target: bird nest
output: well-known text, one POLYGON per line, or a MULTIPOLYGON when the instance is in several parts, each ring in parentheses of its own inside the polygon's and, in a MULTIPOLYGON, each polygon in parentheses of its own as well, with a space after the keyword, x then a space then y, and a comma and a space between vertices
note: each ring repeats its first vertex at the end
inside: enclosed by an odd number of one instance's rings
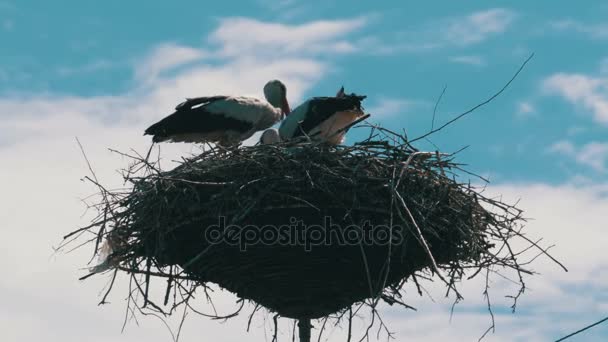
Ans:
POLYGON ((377 127, 371 138, 351 146, 328 146, 307 141, 224 150, 211 149, 198 156, 184 160, 172 170, 162 172, 157 163, 146 157, 130 156, 135 161, 124 173, 125 180, 132 185, 125 191, 108 191, 99 184, 104 200, 98 205, 99 215, 90 226, 75 231, 65 238, 87 231, 95 231, 95 252, 107 241, 108 258, 94 273, 107 268, 132 274, 145 305, 164 312, 162 298, 153 298, 148 289, 152 279, 162 278, 168 281, 164 304, 172 309, 191 300, 192 296, 174 296, 183 289, 206 288, 211 282, 286 318, 313 319, 347 311, 355 303, 376 303, 380 301, 407 306, 402 297, 402 288, 407 281, 417 283, 420 274, 434 275, 459 297, 457 286, 467 270, 478 272, 496 266, 514 269, 518 274, 527 273, 518 262, 518 253, 509 246, 513 238, 521 237, 531 246, 543 250, 521 233, 522 213, 515 207, 484 196, 477 188, 456 180, 463 172, 452 154, 419 151, 410 145, 405 137, 377 127))

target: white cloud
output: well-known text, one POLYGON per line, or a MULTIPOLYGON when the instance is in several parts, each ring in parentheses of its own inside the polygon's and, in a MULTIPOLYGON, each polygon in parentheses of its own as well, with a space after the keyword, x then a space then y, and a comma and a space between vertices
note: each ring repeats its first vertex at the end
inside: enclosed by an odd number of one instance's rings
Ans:
POLYGON ((430 51, 444 46, 437 39, 431 40, 430 38, 424 41, 420 41, 418 36, 423 34, 410 34, 408 33, 403 36, 399 35, 395 38, 392 39, 384 37, 370 36, 363 37, 356 42, 356 46, 358 46, 362 52, 372 55, 382 56, 387 55, 392 55, 402 53, 417 53, 430 51))
POLYGON ((600 63, 600 73, 604 75, 608 74, 608 57, 603 59, 602 60, 600 63))
POLYGON ((372 107, 366 109, 366 112, 369 112, 373 118, 385 117, 399 114, 400 115, 404 115, 411 111, 413 107, 419 104, 417 101, 410 100, 398 98, 378 97, 375 103, 372 107))
MULTIPOLYGON (((463 16, 443 18, 429 22, 419 27, 415 27, 406 31, 397 32, 393 34, 378 36, 367 36, 360 39, 356 44, 363 52, 374 55, 389 55, 401 53, 418 53, 449 48, 460 48, 482 43, 506 31, 512 24, 518 15, 512 10, 500 8, 496 8, 476 12, 463 16)), ((456 56, 451 58, 451 61, 481 66, 486 63, 481 56, 456 56)))
POLYGON ((572 159, 577 163, 588 167, 597 172, 608 172, 608 142, 598 142, 596 141, 587 143, 579 148, 569 141, 563 140, 555 143, 549 148, 549 152, 561 154, 572 159))
POLYGON ((608 38, 608 24, 592 24, 574 20, 569 19, 555 21, 550 23, 550 27, 558 31, 572 31, 583 34, 595 39, 604 39, 608 38))
POLYGON ((210 37, 210 41, 221 46, 220 55, 227 57, 236 57, 246 54, 253 54, 267 58, 276 58, 288 54, 298 53, 304 56, 315 55, 321 53, 343 53, 356 51, 356 47, 343 37, 364 26, 366 22, 366 18, 361 18, 331 21, 327 20, 316 21, 299 25, 291 25, 261 22, 253 19, 236 17, 221 20, 219 28, 210 37))
POLYGON ((516 16, 514 12, 510 10, 501 8, 496 8, 487 10, 475 12, 463 18, 450 20, 445 31, 445 39, 453 44, 465 46, 481 42, 489 38, 490 36, 502 33, 512 24, 516 16))
POLYGON ((549 152, 571 155, 575 153, 576 149, 571 141, 560 141, 555 143, 549 147, 549 152))
POLYGON ((604 172, 608 171, 608 142, 603 143, 597 142, 592 142, 583 146, 580 151, 580 155, 576 158, 580 163, 591 166, 595 170, 600 172, 604 172))
POLYGON ((480 56, 472 55, 465 55, 461 56, 453 56, 448 58, 449 61, 455 63, 470 65, 475 66, 485 66, 486 62, 484 58, 480 56))
POLYGON ((149 56, 147 56, 144 62, 136 65, 136 70, 135 75, 137 80, 150 82, 156 79, 161 73, 191 62, 199 61, 207 55, 203 50, 186 46, 179 45, 174 43, 165 43, 156 47, 149 56))
POLYGON ((535 107, 531 102, 527 101, 519 101, 516 105, 516 110, 515 114, 516 118, 523 119, 527 119, 536 115, 537 115, 536 109, 535 107))
POLYGON ((560 96, 575 105, 592 112, 594 120, 599 123, 604 125, 608 125, 608 78, 604 77, 597 77, 573 73, 557 73, 545 79, 542 84, 543 91, 548 94, 560 96))
POLYGON ((571 137, 574 136, 578 135, 587 131, 588 129, 587 127, 577 126, 572 126, 567 129, 567 135, 571 137))
POLYGON ((63 76, 68 76, 84 74, 92 73, 110 69, 114 67, 116 64, 107 60, 96 60, 86 64, 77 66, 64 66, 57 69, 58 75, 63 76))

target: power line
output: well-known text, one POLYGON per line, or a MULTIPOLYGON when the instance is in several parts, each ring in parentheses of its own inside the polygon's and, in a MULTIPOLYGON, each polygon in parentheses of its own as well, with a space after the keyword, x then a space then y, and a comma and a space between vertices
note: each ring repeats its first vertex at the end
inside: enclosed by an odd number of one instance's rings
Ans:
POLYGON ((588 326, 587 326, 577 331, 559 339, 554 342, 558 342, 563 341, 584 331, 589 329, 606 321, 608 321, 608 317, 605 318, 588 326))

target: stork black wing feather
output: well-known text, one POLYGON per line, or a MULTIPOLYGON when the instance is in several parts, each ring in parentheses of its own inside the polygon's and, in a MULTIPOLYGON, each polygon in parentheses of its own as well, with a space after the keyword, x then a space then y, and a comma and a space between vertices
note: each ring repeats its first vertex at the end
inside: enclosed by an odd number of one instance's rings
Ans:
MULTIPOLYGON (((199 104, 211 101, 202 101, 203 98, 186 100, 192 102, 183 106, 178 106, 177 111, 154 124, 145 130, 144 135, 153 135, 153 141, 157 142, 162 141, 174 135, 194 133, 206 133, 228 129, 239 132, 245 132, 251 129, 251 123, 250 123, 218 113, 212 113, 207 110, 204 105, 196 108, 191 108, 199 104)), ((205 98, 207 99, 220 100, 227 97, 219 97, 205 98)))
POLYGON ((308 115, 306 117, 300 124, 301 129, 299 129, 295 132, 294 137, 300 136, 305 133, 307 134, 314 128, 330 117, 332 115, 337 112, 351 110, 363 110, 361 103, 366 96, 351 94, 340 97, 317 97, 310 100, 308 115))

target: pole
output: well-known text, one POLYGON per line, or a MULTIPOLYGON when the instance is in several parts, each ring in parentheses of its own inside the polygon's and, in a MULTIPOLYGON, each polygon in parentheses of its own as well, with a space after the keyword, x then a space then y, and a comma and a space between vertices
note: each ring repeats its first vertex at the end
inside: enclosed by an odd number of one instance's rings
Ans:
POLYGON ((300 319, 298 322, 299 334, 299 338, 300 342, 310 342, 311 340, 311 324, 310 319, 300 319))

